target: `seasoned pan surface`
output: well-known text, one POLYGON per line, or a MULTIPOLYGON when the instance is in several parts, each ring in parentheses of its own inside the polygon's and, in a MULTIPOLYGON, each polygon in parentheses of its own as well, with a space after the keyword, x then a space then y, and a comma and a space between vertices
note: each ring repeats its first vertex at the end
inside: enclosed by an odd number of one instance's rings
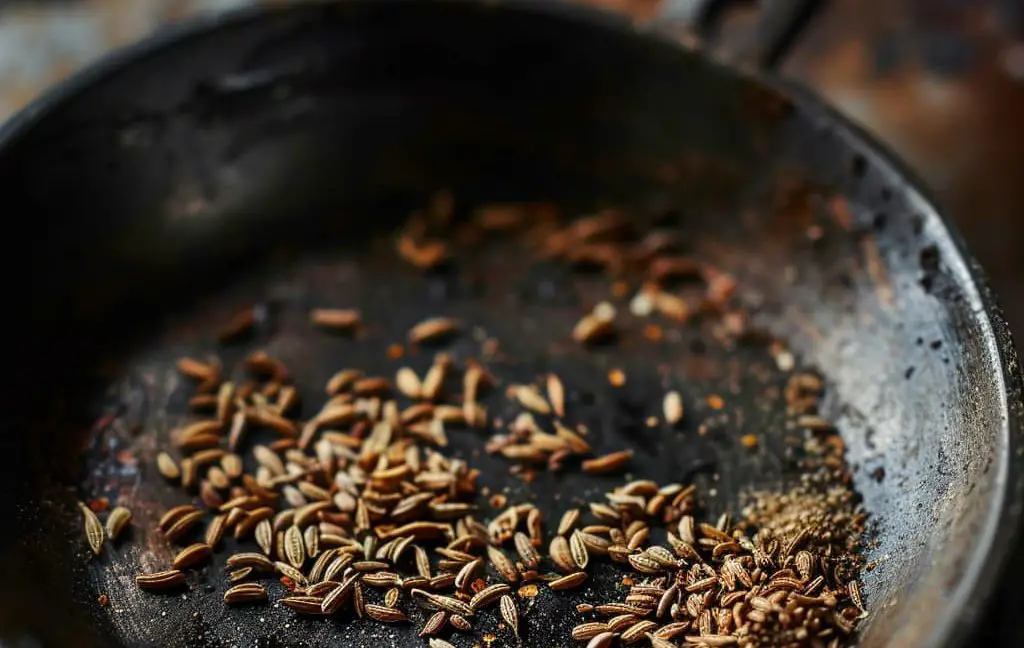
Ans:
MULTIPOLYGON (((280 610, 224 612, 215 564, 205 585, 182 598, 141 598, 127 579, 156 550, 134 536, 115 559, 86 562, 73 501, 86 488, 132 499, 142 522, 177 497, 151 471, 155 440, 175 423, 185 397, 169 369, 175 356, 211 350, 210 329, 244 303, 267 304, 274 326, 253 342, 291 357, 297 382, 313 390, 339 364, 352 360, 386 375, 397 364, 384 353, 412 322, 436 310, 459 317, 500 340, 512 379, 528 379, 553 368, 575 385, 583 415, 607 450, 628 442, 652 478, 703 482, 712 512, 734 505, 741 489, 785 482, 787 462, 779 412, 753 405, 783 379, 763 344, 726 348, 697 323, 655 344, 633 328, 618 345, 584 355, 566 339, 576 316, 597 300, 606 280, 524 260, 510 244, 498 245, 454 275, 423 277, 396 264, 385 234, 439 187, 448 187, 463 205, 510 199, 556 201, 571 215, 615 204, 637 219, 637 230, 666 227, 685 240, 690 254, 735 276, 757 326, 786 341, 802 365, 816 368, 828 382, 827 414, 836 419, 878 537, 864 579, 873 614, 862 631, 863 645, 923 645, 950 640, 973 623, 1014 527, 1017 379, 1013 349, 977 273, 930 203, 856 131, 810 99, 791 100, 668 44, 577 10, 391 2, 241 13, 216 25, 199 25, 100 68, 6 128, 0 162, 0 184, 15 211, 40 229, 29 241, 31 280, 11 288, 30 308, 17 324, 26 342, 11 352, 12 398, 4 441, 20 460, 7 476, 12 525, 5 560, 19 587, 9 586, 6 628, 54 643, 69 636, 104 643, 206 645, 316 643, 343 636, 363 646, 376 627, 297 623, 280 610), (309 329, 304 311, 321 302, 364 308, 370 330, 357 340, 324 337, 309 329), (678 432, 636 425, 674 377, 693 406, 678 432), (724 395, 728 424, 701 437, 696 428, 711 414, 700 406, 710 392, 724 395), (54 625, 37 605, 42 598, 69 604, 67 623, 54 625), (735 443, 746 429, 764 436, 755 453, 735 443), (624 388, 611 388, 606 371, 616 365, 629 376, 624 388), (117 424, 90 428, 118 402, 117 424), (100 592, 111 597, 109 609, 94 603, 100 592)), ((567 493, 594 493, 608 482, 542 473, 528 486, 508 477, 506 467, 481 455, 487 477, 514 485, 513 495, 564 508, 567 493)), ((547 602, 542 596, 524 619, 537 645, 556 645, 572 622, 571 597, 547 602)), ((611 584, 611 574, 582 593, 596 598, 611 584)), ((454 449, 470 454, 474 438, 454 437, 454 449)))

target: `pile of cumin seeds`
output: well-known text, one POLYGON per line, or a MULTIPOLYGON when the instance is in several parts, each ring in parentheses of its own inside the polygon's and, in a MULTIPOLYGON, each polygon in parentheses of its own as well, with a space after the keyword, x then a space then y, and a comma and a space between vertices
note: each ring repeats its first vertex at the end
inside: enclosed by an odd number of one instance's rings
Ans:
MULTIPOLYGON (((201 418, 172 434, 173 443, 156 460, 160 474, 196 499, 166 512, 158 527, 166 539, 183 547, 166 570, 139 575, 137 586, 150 591, 179 591, 190 584, 189 572, 221 552, 226 533, 250 545, 226 558, 227 606, 277 604, 308 617, 355 616, 377 624, 407 624, 426 611, 416 631, 434 648, 462 645, 481 628, 500 622, 498 635, 484 636, 487 645, 530 645, 528 601, 540 587, 567 593, 587 583, 598 563, 615 563, 623 572, 624 599, 583 604, 572 638, 593 648, 621 645, 684 646, 838 646, 847 644, 863 611, 856 580, 861 516, 845 484, 841 448, 816 410, 822 382, 812 374, 794 375, 784 397, 794 426, 814 432, 805 450, 822 452, 832 470, 806 483, 836 486, 830 498, 816 499, 813 490, 754 494, 739 520, 702 518, 700 493, 689 484, 657 484, 646 479, 630 448, 594 448, 585 428, 575 423, 564 394, 574 388, 552 372, 513 384, 494 374, 483 348, 479 357, 460 361, 441 351, 423 374, 403 366, 393 377, 366 373, 358 367, 342 367, 322 386, 328 400, 313 416, 299 417, 298 403, 316 399, 293 383, 289 368, 265 351, 254 351, 241 362, 250 377, 233 382, 218 359, 181 359, 179 370, 196 381, 190 405, 201 418), (446 454, 449 434, 486 432, 482 446, 524 477, 537 468, 606 474, 635 473, 637 478, 606 493, 605 499, 567 512, 559 519, 529 503, 500 504, 501 512, 488 517, 480 505, 474 462, 446 454), (499 423, 477 397, 488 390, 505 395, 516 414, 499 423), (846 544, 822 543, 828 518, 809 514, 815 503, 851 522, 848 529, 827 531, 846 544), (251 436, 257 430, 277 437, 257 443, 251 436), (268 579, 280 581, 287 594, 266 586, 268 579)), ((664 241, 654 237, 613 250, 628 224, 616 213, 604 212, 546 233, 561 244, 532 242, 542 253, 573 263, 606 258, 609 277, 638 270, 647 276, 629 314, 667 318, 678 323, 725 309, 734 283, 716 269, 659 255, 664 241), (660 283, 669 276, 698 273, 705 285, 697 303, 687 303, 660 283), (580 244, 591 246, 587 254, 572 252, 580 244)), ((398 251, 420 269, 454 258, 443 239, 422 232, 405 233, 398 251)), ((464 334, 472 325, 437 315, 410 328, 404 341, 427 349, 464 334)), ((565 337, 587 346, 612 333, 619 315, 609 302, 598 302, 565 337)), ((365 325, 355 308, 316 308, 308 316, 316 329, 358 331, 365 325)), ((656 397, 669 429, 684 421, 681 393, 671 388, 656 397)), ((219 337, 230 340, 258 318, 238 317, 219 337)), ((612 369, 608 382, 620 387, 626 376, 612 369)), ((737 335, 741 325, 723 327, 737 335)))
POLYGON ((573 628, 572 637, 594 648, 645 642, 655 648, 682 646, 713 647, 722 646, 798 648, 822 646, 837 648, 852 643, 856 626, 866 613, 857 578, 863 562, 860 553, 866 517, 853 494, 830 469, 820 468, 787 492, 752 492, 742 520, 734 524, 728 514, 715 521, 701 521, 691 513, 680 514, 663 544, 649 542, 651 513, 662 513, 662 521, 690 508, 678 498, 682 492, 693 498, 692 489, 674 493, 666 511, 662 509, 668 491, 652 483, 635 482, 607 495, 608 503, 593 503, 590 508, 604 524, 586 526, 579 534, 583 547, 620 563, 629 573, 626 596, 620 599, 578 605, 583 621, 573 628))

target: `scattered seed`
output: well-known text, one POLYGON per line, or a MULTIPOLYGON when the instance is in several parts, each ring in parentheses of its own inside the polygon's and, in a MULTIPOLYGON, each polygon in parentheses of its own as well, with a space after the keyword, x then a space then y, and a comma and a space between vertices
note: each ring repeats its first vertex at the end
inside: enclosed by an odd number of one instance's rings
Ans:
POLYGON ((189 546, 180 551, 175 557, 173 561, 173 568, 179 570, 186 569, 202 562, 209 558, 212 553, 212 548, 208 545, 204 543, 197 543, 189 546))
POLYGON ((364 607, 365 614, 372 619, 381 622, 390 623, 409 622, 408 617, 401 611, 394 608, 381 605, 367 603, 364 607))
POLYGON ((512 631, 514 635, 518 638, 519 634, 519 618, 517 606, 513 598, 506 594, 500 597, 499 603, 501 616, 504 621, 512 631))
POLYGON ((444 317, 434 317, 423 321, 414 326, 409 332, 408 337, 410 342, 415 343, 424 343, 437 341, 454 333, 458 330, 459 326, 455 320, 444 317))
POLYGON ((101 552, 104 539, 104 528, 95 513, 85 504, 80 502, 79 507, 82 513, 84 524, 84 530, 87 541, 94 554, 99 555, 101 552))
MULTIPOLYGON (((448 614, 443 610, 439 610, 429 617, 419 632, 419 637, 426 637, 436 634, 442 630, 446 624, 448 614)), ((438 639, 430 639, 429 644, 432 648, 454 648, 452 645, 445 641, 438 639)))
POLYGON ((572 589, 577 587, 587 580, 587 576, 586 572, 576 572, 571 574, 558 578, 549 582, 548 586, 553 590, 559 591, 572 589))
POLYGON ((663 411, 666 422, 670 425, 676 425, 682 420, 684 412, 682 398, 678 391, 670 391, 664 396, 663 407, 663 411))
POLYGON ((140 574, 136 575, 135 580, 136 584, 140 589, 157 591, 162 590, 167 590, 179 587, 185 584, 186 580, 184 573, 175 569, 145 574, 140 574))
POLYGON ((361 313, 355 309, 319 308, 311 310, 310 315, 310 319, 313 324, 320 327, 337 330, 350 330, 357 327, 361 324, 361 313))
POLYGON ((516 385, 512 387, 512 394, 524 408, 540 414, 547 414, 551 413, 551 407, 547 401, 539 392, 535 387, 524 385, 516 385))
POLYGON ((601 474, 615 472, 624 468, 629 462, 633 455, 633 450, 623 450, 604 455, 593 459, 587 460, 582 463, 582 467, 585 472, 596 474, 601 474))
POLYGON ((127 508, 122 506, 118 506, 111 511, 106 522, 106 533, 111 541, 116 541, 130 522, 132 515, 131 511, 127 508))
POLYGON ((162 452, 157 455, 157 466, 160 473, 166 480, 176 481, 180 478, 181 472, 178 466, 170 455, 166 452, 162 452))
POLYGON ((260 602, 266 601, 268 597, 267 591, 262 585, 255 583, 244 583, 230 588, 226 591, 223 598, 225 603, 231 605, 235 605, 260 602))
POLYGON ((422 384, 418 376, 415 371, 408 367, 402 367, 397 371, 395 382, 396 386, 400 392, 409 398, 416 399, 420 398, 422 393, 422 384))
POLYGON ((569 538, 569 548, 572 559, 576 566, 581 570, 585 570, 589 561, 589 553, 583 539, 582 535, 579 530, 575 530, 569 538))

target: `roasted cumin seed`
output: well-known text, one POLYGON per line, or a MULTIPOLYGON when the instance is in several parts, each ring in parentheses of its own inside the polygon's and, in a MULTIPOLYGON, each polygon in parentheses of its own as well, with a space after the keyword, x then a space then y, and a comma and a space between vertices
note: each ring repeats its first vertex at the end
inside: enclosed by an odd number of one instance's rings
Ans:
POLYGON ((513 537, 515 547, 524 565, 530 568, 535 568, 540 563, 541 557, 528 536, 522 532, 516 532, 513 537))
POLYGON ((674 426, 682 421, 684 413, 682 398, 678 391, 670 391, 664 396, 663 403, 663 412, 666 422, 670 425, 674 426))
POLYGON ((166 479, 172 481, 177 481, 181 475, 181 471, 177 464, 167 452, 162 452, 157 455, 157 465, 159 473, 166 479))
POLYGON ((174 589, 184 585, 186 581, 185 574, 177 569, 163 571, 136 575, 135 582, 140 589, 156 591, 174 589))
POLYGON ((589 561, 589 553, 586 545, 580 532, 576 530, 571 535, 568 542, 570 553, 573 561, 579 570, 585 570, 589 561))
POLYGON ((98 555, 101 553, 105 535, 104 528, 95 513, 86 505, 80 502, 79 508, 83 517, 84 532, 87 542, 94 554, 98 555))
POLYGON ((128 525, 132 516, 131 512, 127 507, 119 506, 112 510, 108 516, 106 523, 106 533, 111 541, 116 541, 124 530, 128 525))
POLYGON ((573 573, 553 580, 548 583, 549 588, 553 590, 559 591, 572 589, 577 587, 587 580, 587 576, 586 572, 575 572, 573 573))
POLYGON ((517 638, 519 637, 519 616, 517 607, 514 599, 510 595, 507 594, 500 596, 499 603, 500 612, 503 620, 517 638))
POLYGON ((174 557, 173 564, 174 569, 181 570, 198 564, 208 559, 212 553, 212 549, 209 544, 201 543, 195 543, 183 549, 174 557))
POLYGON ((515 583, 519 577, 518 571, 510 559, 499 549, 492 546, 487 546, 487 552, 489 561, 495 569, 504 579, 510 583, 515 583))
POLYGON ((620 471, 629 463, 633 455, 633 451, 628 449, 603 455, 592 459, 586 460, 582 463, 582 467, 585 472, 596 474, 602 474, 620 471))
POLYGON ((361 313, 355 309, 327 308, 317 308, 310 311, 310 321, 316 326, 327 329, 340 330, 350 330, 359 327, 362 320, 361 313))
POLYGON ((229 605, 234 605, 263 602, 267 600, 268 596, 267 590, 261 585, 256 583, 244 583, 230 588, 226 591, 223 598, 225 603, 229 605))
POLYGON ((364 607, 365 614, 372 619, 379 622, 388 623, 394 623, 409 622, 408 617, 400 610, 394 608, 381 605, 367 603, 364 607))
POLYGON ((459 327, 458 322, 450 318, 444 317, 434 317, 422 321, 410 329, 408 336, 409 341, 415 344, 436 342, 453 334, 458 331, 459 327))
POLYGON ((449 618, 449 623, 458 630, 464 632, 470 632, 473 628, 472 623, 466 618, 459 615, 451 615, 449 618))
POLYGON ((580 518, 580 513, 579 509, 573 508, 566 511, 561 518, 556 533, 559 535, 565 535, 574 529, 580 518))
MULTIPOLYGON (((448 613, 443 610, 439 610, 429 617, 417 635, 421 637, 428 637, 436 634, 443 629, 447 621, 448 613)), ((433 648, 444 645, 452 646, 442 640, 431 639, 429 645, 433 648)))

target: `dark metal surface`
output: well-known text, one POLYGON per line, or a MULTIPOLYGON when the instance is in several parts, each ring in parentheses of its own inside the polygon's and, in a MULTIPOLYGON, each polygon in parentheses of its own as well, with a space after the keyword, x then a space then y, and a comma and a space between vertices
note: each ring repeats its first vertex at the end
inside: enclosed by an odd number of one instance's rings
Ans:
MULTIPOLYGON (((2 444, 14 463, 4 475, 3 624, 5 635, 31 634, 52 645, 106 645, 113 640, 169 645, 321 643, 334 633, 351 645, 365 645, 372 627, 287 624, 276 609, 259 618, 222 609, 217 569, 184 599, 141 599, 126 582, 136 561, 153 560, 133 543, 105 570, 85 560, 72 501, 83 476, 79 455, 98 393, 113 381, 134 404, 124 416, 142 423, 140 437, 129 427, 106 430, 101 440, 133 444, 143 457, 175 409, 165 364, 177 351, 203 348, 206 323, 248 299, 274 297, 287 316, 272 343, 294 356, 308 390, 350 352, 388 369, 382 347, 427 309, 449 309, 502 335, 526 377, 551 361, 597 394, 591 416, 604 421, 623 405, 595 381, 602 362, 630 362, 627 402, 652 411, 659 378, 643 346, 586 358, 564 351, 573 304, 537 303, 548 271, 523 276, 499 248, 478 286, 423 283, 357 242, 399 220, 438 187, 450 187, 465 204, 494 199, 549 199, 579 208, 618 203, 680 229, 694 253, 738 275, 759 323, 788 340, 803 361, 822 370, 866 506, 878 525, 877 568, 864 575, 872 611, 861 645, 939 646, 964 637, 984 605, 1020 515, 1018 368, 1008 333, 979 274, 928 199, 865 138, 811 98, 783 96, 614 19, 581 10, 530 5, 419 4, 397 1, 247 12, 195 25, 109 60, 35 106, 0 132, 0 184, 8 209, 35 229, 4 263, 14 304, 25 305, 12 324, 17 343, 6 363, 2 444), (309 338, 295 315, 319 299, 357 299, 383 328, 365 347, 309 338), (849 220, 827 208, 836 193, 852 206, 849 220), (106 588, 112 608, 98 607, 93 597, 106 588), (51 607, 66 610, 55 624, 51 607), (826 236, 807 236, 815 224, 826 236)), ((745 484, 782 477, 781 432, 766 422, 764 456, 737 452, 738 427, 701 439, 692 429, 646 446, 655 478, 686 478, 678 472, 713 459, 723 506, 745 484)), ((707 344, 709 362, 695 362, 691 329, 657 355, 687 379, 694 394, 722 388, 725 352, 707 344)), ((559 645, 571 618, 538 601, 528 645, 559 645)), ((139 476, 118 473, 118 483, 141 502, 169 499, 144 463, 139 476)), ((756 380, 730 396, 730 410, 752 413, 765 386, 756 380)), ((586 488, 580 482, 544 477, 537 494, 586 488)), ((563 285, 581 304, 594 297, 574 275, 563 285)), ((736 357, 765 364, 754 347, 736 357)))

